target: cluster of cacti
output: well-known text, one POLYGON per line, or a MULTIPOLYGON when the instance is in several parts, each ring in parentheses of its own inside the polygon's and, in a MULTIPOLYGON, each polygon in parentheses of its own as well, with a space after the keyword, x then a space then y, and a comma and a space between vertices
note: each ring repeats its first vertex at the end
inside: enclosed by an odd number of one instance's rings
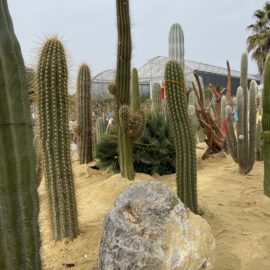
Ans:
POLYGON ((131 116, 129 119, 133 121, 128 124, 128 129, 123 127, 120 123, 124 123, 120 118, 120 113, 123 109, 122 106, 130 106, 130 80, 131 72, 130 67, 132 46, 131 41, 130 19, 129 10, 129 0, 116 0, 117 20, 118 40, 118 44, 117 63, 115 84, 116 86, 116 91, 115 95, 116 101, 116 117, 118 133, 118 145, 120 165, 121 175, 128 178, 129 180, 133 180, 135 176, 133 163, 132 148, 132 141, 135 139, 130 137, 131 131, 137 128, 138 123, 144 123, 144 121, 138 121, 138 117, 142 115, 137 113, 135 118, 131 116))
POLYGON ((239 163, 239 170, 241 174, 246 174, 250 172, 253 167, 255 159, 256 135, 256 105, 257 85, 255 81, 251 82, 249 93, 249 100, 248 97, 247 74, 247 54, 243 53, 241 61, 241 77, 240 82, 242 86, 237 89, 236 106, 236 110, 233 115, 232 108, 228 105, 226 108, 226 116, 224 117, 225 96, 222 98, 221 107, 222 115, 222 119, 223 123, 228 122, 228 132, 226 138, 230 153, 235 162, 239 163), (236 133, 234 127, 234 120, 236 123, 236 133))
POLYGON ((265 63, 264 76, 264 80, 263 97, 262 95, 263 103, 263 104, 262 127, 263 129, 263 147, 264 169, 264 192, 266 196, 270 197, 270 56, 268 55, 266 60, 265 63))
POLYGON ((165 87, 167 96, 169 115, 169 121, 171 121, 171 126, 175 144, 176 152, 176 173, 177 193, 179 197, 192 211, 196 213, 198 212, 197 201, 197 181, 196 162, 195 143, 192 130, 188 116, 186 98, 184 78, 181 66, 177 61, 171 60, 166 64, 165 71, 165 87))
POLYGON ((70 153, 70 141, 68 121, 68 99, 67 101, 68 74, 65 51, 63 45, 57 37, 52 37, 46 41, 40 53, 37 72, 38 107, 39 113, 40 133, 42 149, 44 169, 46 184, 49 196, 51 219, 54 239, 59 240, 65 238, 75 238, 78 233, 78 228, 77 213, 70 153))
POLYGON ((139 85, 138 72, 136 68, 134 68, 132 69, 131 80, 131 107, 132 111, 138 111, 140 108, 140 102, 139 85))
POLYGON ((0 162, 0 249, 0 269, 7 270, 21 269, 22 270, 37 270, 41 269, 41 261, 39 253, 40 247, 40 240, 38 220, 39 202, 37 188, 35 181, 35 158, 33 144, 33 137, 32 124, 30 110, 30 104, 28 98, 25 67, 21 52, 20 46, 14 32, 13 24, 9 12, 6 0, 0 0, 0 27, 1 31, 0 44, 0 137, 0 151, 1 155, 0 162))
POLYGON ((78 112, 78 140, 79 160, 80 164, 86 164, 93 160, 92 151, 92 130, 91 107, 91 78, 89 66, 85 64, 82 64, 79 69, 77 80, 78 112))
POLYGON ((172 25, 169 32, 169 42, 168 40, 169 46, 169 57, 179 62, 182 68, 184 74, 184 34, 181 25, 177 23, 176 23, 172 25))
POLYGON ((159 83, 155 82, 152 87, 152 99, 151 108, 152 112, 154 112, 161 113, 162 111, 161 93, 161 87, 159 83))
POLYGON ((262 149, 263 143, 263 139, 262 124, 260 119, 257 124, 256 135, 256 160, 259 161, 263 161, 263 147, 262 149))
POLYGON ((99 142, 100 138, 105 134, 106 130, 106 124, 104 118, 105 117, 98 117, 96 120, 96 141, 99 142))

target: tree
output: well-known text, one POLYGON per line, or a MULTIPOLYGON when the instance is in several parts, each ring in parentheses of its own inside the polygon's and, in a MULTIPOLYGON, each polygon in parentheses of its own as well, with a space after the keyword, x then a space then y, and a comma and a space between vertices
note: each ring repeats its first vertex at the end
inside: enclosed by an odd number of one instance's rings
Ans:
POLYGON ((270 50, 270 1, 267 1, 264 6, 261 10, 259 9, 255 11, 253 16, 255 20, 255 23, 248 26, 247 29, 252 33, 247 39, 247 48, 248 52, 252 52, 252 57, 257 63, 260 75, 262 75, 265 61, 266 57, 270 50))

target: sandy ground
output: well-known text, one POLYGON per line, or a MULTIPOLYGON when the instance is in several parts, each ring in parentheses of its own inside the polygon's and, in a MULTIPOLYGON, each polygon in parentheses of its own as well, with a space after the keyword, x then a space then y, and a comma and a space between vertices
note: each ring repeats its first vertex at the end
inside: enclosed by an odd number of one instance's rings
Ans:
MULTIPOLYGON (((212 229, 217 245, 215 270, 270 270, 270 200, 263 195, 263 162, 257 162, 249 175, 245 176, 239 175, 237 166, 229 156, 218 156, 205 161, 199 161, 198 172, 198 186, 199 206, 203 213, 203 217, 208 221, 212 229)), ((104 216, 111 209, 116 198, 131 182, 116 175, 108 174, 90 169, 87 165, 80 166, 75 160, 73 167, 75 177, 76 193, 79 217, 80 236, 72 241, 65 240, 60 242, 52 241, 48 210, 48 201, 43 181, 39 189, 40 197, 40 218, 42 241, 42 249, 43 269, 48 270, 69 269, 82 270, 93 269, 98 255, 99 244, 102 233, 104 216)), ((155 176, 155 179, 162 180, 175 191, 175 174, 166 176, 155 176)), ((154 180, 153 177, 141 174, 137 174, 135 182, 154 180)), ((198 149, 198 156, 202 155, 202 150, 198 149)))

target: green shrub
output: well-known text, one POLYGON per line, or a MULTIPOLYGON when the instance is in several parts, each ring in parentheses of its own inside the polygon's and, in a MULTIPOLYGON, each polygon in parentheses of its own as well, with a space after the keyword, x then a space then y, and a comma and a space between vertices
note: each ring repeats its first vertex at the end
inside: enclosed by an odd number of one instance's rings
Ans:
MULTIPOLYGON (((144 133, 138 141, 134 143, 133 150, 134 171, 149 174, 157 173, 161 175, 175 173, 175 152, 173 140, 171 136, 168 122, 165 116, 159 113, 150 113, 147 117, 146 127, 144 133)), ((117 150, 117 143, 116 130, 112 129, 110 133, 103 136, 97 146, 97 158, 99 161, 98 166, 99 168, 115 172, 119 172, 119 160, 117 150)))

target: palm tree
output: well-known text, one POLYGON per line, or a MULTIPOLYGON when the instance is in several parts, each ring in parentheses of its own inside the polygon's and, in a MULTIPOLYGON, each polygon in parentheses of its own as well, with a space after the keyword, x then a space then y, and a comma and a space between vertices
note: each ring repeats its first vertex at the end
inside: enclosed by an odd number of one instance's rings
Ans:
POLYGON ((262 75, 264 66, 264 63, 267 55, 270 51, 270 1, 267 1, 264 6, 260 11, 260 9, 255 11, 253 16, 255 19, 255 23, 248 26, 247 29, 252 33, 247 39, 247 48, 248 52, 252 52, 252 57, 257 63, 260 75, 262 75))

